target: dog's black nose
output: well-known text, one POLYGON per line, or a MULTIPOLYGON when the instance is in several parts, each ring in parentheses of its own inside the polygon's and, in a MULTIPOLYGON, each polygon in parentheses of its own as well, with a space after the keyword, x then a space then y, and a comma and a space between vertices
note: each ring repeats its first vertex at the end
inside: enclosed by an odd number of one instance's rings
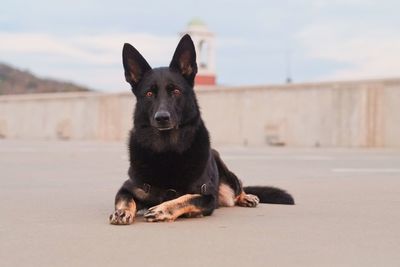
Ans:
POLYGON ((170 113, 167 111, 158 111, 155 113, 155 117, 154 117, 157 122, 161 123, 165 122, 169 122, 170 120, 170 113))

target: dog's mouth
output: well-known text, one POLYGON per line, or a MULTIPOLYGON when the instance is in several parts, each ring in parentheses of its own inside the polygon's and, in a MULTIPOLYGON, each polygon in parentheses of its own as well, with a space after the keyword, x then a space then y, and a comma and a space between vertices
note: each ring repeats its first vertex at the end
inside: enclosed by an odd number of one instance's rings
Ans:
POLYGON ((176 125, 172 123, 156 123, 152 124, 153 127, 154 128, 159 131, 161 132, 165 132, 173 130, 178 128, 177 125, 176 125))
POLYGON ((170 126, 163 126, 161 127, 157 127, 156 126, 157 130, 162 131, 169 131, 175 128, 176 127, 170 126))

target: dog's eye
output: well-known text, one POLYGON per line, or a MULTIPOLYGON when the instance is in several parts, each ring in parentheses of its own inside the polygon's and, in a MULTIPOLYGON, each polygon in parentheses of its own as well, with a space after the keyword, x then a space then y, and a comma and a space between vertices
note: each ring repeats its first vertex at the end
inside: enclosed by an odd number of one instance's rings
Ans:
POLYGON ((171 92, 174 94, 172 95, 179 96, 182 94, 180 90, 179 89, 175 89, 171 92))
POLYGON ((146 97, 152 97, 154 95, 152 91, 147 91, 149 92, 146 92, 145 96, 146 94, 146 97))

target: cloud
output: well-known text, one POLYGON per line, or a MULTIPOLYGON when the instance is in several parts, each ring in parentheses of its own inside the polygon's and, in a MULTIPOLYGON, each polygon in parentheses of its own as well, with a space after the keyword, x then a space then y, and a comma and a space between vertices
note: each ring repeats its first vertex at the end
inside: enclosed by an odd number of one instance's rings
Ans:
MULTIPOLYGON (((179 39, 179 35, 156 35, 144 33, 125 33, 127 32, 86 35, 81 34, 71 35, 58 35, 46 33, 4 32, 0 32, 0 61, 10 62, 17 67, 32 70, 37 76, 72 81, 96 89, 111 91, 127 87, 122 74, 121 51, 123 43, 128 42, 135 46, 148 61, 151 66, 155 67, 168 65, 179 39)), ((242 38, 222 36, 217 39, 217 48, 221 51, 245 51, 250 47, 254 50, 264 49, 261 43, 242 38)), ((236 60, 229 54, 229 59, 236 60)))
POLYGON ((334 0, 336 1, 328 0, 308 0, 307 2, 311 7, 319 9, 322 8, 332 8, 332 6, 357 6, 355 7, 377 4, 372 0, 334 0))
POLYGON ((7 62, 11 62, 18 67, 33 69, 35 73, 43 76, 74 81, 95 88, 108 90, 110 86, 117 87, 120 83, 116 81, 121 80, 121 51, 123 43, 128 42, 132 43, 153 66, 166 65, 169 61, 174 50, 179 36, 157 36, 149 34, 139 33, 122 33, 87 35, 65 36, 59 36, 41 33, 20 33, 0 32, 0 49, 1 59, 7 62))
POLYGON ((400 37, 397 30, 388 28, 375 27, 361 23, 347 23, 335 21, 336 22, 324 22, 307 27, 296 35, 296 39, 305 50, 305 56, 311 59, 323 60, 341 63, 341 68, 332 70, 331 72, 319 78, 322 79, 358 79, 373 78, 396 77, 400 76, 400 53, 398 53, 400 46, 400 37))
POLYGON ((52 35, 40 33, 8 33, 0 32, 0 53, 14 53, 28 55, 38 53, 55 55, 60 58, 70 58, 74 60, 80 60, 92 64, 107 64, 119 62, 119 58, 114 58, 115 53, 120 54, 123 43, 127 42, 131 42, 144 54, 158 62, 164 60, 166 54, 170 54, 176 42, 176 37, 167 36, 161 37, 155 36, 148 34, 128 34, 124 33, 118 34, 94 35, 88 36, 84 35, 60 37, 52 35))

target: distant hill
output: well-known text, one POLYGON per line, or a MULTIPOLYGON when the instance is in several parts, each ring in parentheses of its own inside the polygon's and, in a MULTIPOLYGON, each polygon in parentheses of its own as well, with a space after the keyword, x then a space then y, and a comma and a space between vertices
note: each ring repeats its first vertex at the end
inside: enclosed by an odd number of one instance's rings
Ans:
POLYGON ((12 67, 5 64, 0 63, 0 95, 11 94, 20 94, 39 93, 62 92, 85 91, 90 91, 90 89, 76 85, 72 83, 59 81, 48 79, 42 79, 35 76, 27 71, 22 71, 12 67))

